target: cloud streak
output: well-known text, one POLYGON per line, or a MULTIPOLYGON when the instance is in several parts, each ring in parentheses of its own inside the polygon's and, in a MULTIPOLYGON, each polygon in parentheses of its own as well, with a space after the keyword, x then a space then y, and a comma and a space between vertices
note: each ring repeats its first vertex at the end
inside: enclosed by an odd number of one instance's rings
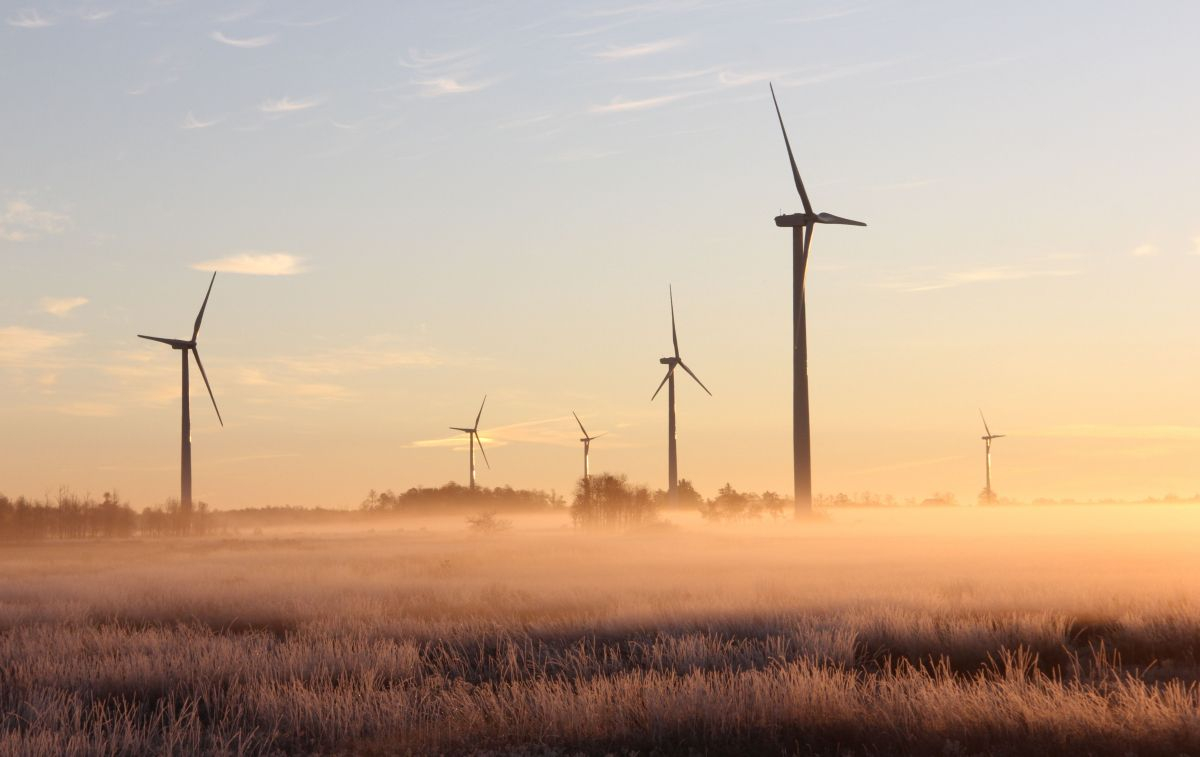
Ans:
POLYGON ((1070 277, 1078 274, 1078 270, 1051 268, 1040 268, 1013 266, 994 266, 963 271, 946 273, 936 279, 920 282, 890 282, 881 285, 887 288, 907 292, 924 292, 952 288, 965 285, 1013 281, 1040 278, 1070 277))
POLYGON ((19 364, 69 345, 77 339, 79 335, 31 329, 18 326, 0 327, 0 364, 19 364))
POLYGON ((210 39, 227 46, 242 49, 255 49, 264 47, 271 44, 275 41, 277 35, 272 34, 247 38, 233 38, 226 35, 219 31, 214 31, 209 35, 210 39))
POLYGON ((35 240, 45 235, 62 233, 70 224, 70 218, 63 214, 46 210, 40 210, 23 199, 10 200, 0 213, 0 240, 19 242, 35 240))
MULTIPOLYGON (((483 442, 489 446, 503 446, 514 443, 544 444, 554 446, 574 446, 577 442, 577 430, 572 416, 567 415, 510 424, 480 430, 479 434, 483 442)), ((458 433, 453 436, 415 441, 406 446, 413 448, 443 448, 466 449, 467 445, 466 434, 458 433)))
POLYGON ((676 38, 671 38, 645 43, 620 47, 613 47, 594 53, 593 57, 603 60, 610 61, 626 60, 654 55, 684 46, 683 40, 676 38))
POLYGON ((286 96, 279 99, 269 99, 263 102, 259 107, 260 112, 268 114, 285 114, 309 109, 319 106, 323 102, 321 98, 313 97, 294 100, 286 96))
POLYGON ((687 94, 672 94, 655 97, 634 100, 630 100, 618 97, 604 105, 594 105, 589 109, 591 113, 601 114, 640 111, 660 107, 684 98, 687 94))
POLYGON ((55 24, 54 19, 43 16, 35 9, 22 9, 6 19, 6 23, 11 26, 18 28, 29 29, 37 29, 49 27, 55 24))
POLYGON ((471 93, 481 91, 492 83, 486 81, 466 82, 449 77, 441 77, 436 79, 416 81, 422 88, 421 96, 430 98, 448 95, 471 93))
POLYGON ((283 252, 268 252, 248 251, 216 259, 195 263, 191 267, 197 270, 253 275, 276 276, 297 275, 306 271, 302 258, 283 252))
POLYGON ((59 317, 64 317, 77 308, 86 304, 90 301, 84 297, 55 298, 49 297, 43 297, 39 302, 39 306, 42 312, 59 317))
POLYGON ((205 121, 197 118, 190 110, 180 127, 185 130, 193 130, 206 129, 219 123, 221 119, 214 119, 205 121))
POLYGON ((1039 437, 1144 440, 1171 441, 1200 441, 1200 427, 1175 425, 1123 425, 1101 424, 1073 424, 1046 428, 1027 432, 1022 435, 1039 437))
POLYGON ((1131 251, 1131 254, 1136 257, 1151 257, 1159 254, 1159 249, 1153 244, 1146 243, 1138 246, 1131 251))

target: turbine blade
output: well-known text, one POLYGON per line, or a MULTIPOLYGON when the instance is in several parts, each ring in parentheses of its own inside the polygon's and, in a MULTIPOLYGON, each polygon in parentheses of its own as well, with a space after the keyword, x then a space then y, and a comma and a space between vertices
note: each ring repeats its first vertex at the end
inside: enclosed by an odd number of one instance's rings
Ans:
POLYGON ((589 437, 589 442, 602 437, 608 434, 608 432, 603 432, 595 436, 589 437))
POLYGON ((196 361, 201 373, 208 392, 219 421, 223 428, 223 420, 220 413, 208 379, 197 349, 192 346, 191 351, 196 361))
POLYGON ((782 118, 773 88, 773 83, 770 87, 773 100, 785 142, 795 183, 801 198, 806 215, 813 215, 813 211, 794 158, 792 150, 782 118))
POLYGON ((674 369, 674 365, 672 365, 668 370, 662 381, 659 385, 652 397, 651 401, 653 401, 671 376, 674 369))
POLYGON ((178 340, 144 335, 138 334, 137 337, 166 344, 173 347, 178 344, 182 344, 182 340, 178 340))
POLYGON ((472 431, 479 446, 480 451, 485 461, 485 464, 490 471, 490 462, 489 462, 480 436, 477 431, 472 431))
POLYGON ((980 413, 981 419, 985 428, 985 433, 989 436, 991 436, 991 433, 983 413, 980 408, 980 413))
POLYGON ((473 432, 473 429, 469 428, 457 427, 448 427, 452 430, 468 433, 473 432))
POLYGON ((673 289, 669 284, 669 291, 671 315, 672 335, 674 350, 674 354, 677 360, 679 357, 679 348, 676 330, 675 317, 673 306, 673 289))
POLYGON ((479 424, 483 408, 486 401, 487 397, 486 393, 482 402, 474 425, 474 429, 478 429, 479 424))
POLYGON ((582 423, 576 413, 573 410, 572 413, 576 420, 584 436, 587 437, 588 435, 582 423))
POLYGON ((827 213, 821 213, 816 216, 819 223, 848 225, 859 226, 867 226, 864 222, 857 221, 840 217, 827 213))
POLYGON ((210 285, 207 291, 200 310, 196 319, 192 339, 193 343, 195 341, 201 326, 202 321, 213 284, 215 281, 216 272, 214 272, 210 281, 210 285))
POLYGON ((1004 438, 1007 436, 1005 435, 996 435, 992 436, 993 439, 1004 438))
POLYGON ((678 364, 712 397, 712 393, 708 389, 692 371, 682 361, 678 364))

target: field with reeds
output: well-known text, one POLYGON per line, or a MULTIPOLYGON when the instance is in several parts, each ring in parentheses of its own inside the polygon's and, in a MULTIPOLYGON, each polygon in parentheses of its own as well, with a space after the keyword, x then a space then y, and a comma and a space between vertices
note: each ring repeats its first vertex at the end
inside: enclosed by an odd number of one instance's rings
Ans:
POLYGON ((704 524, 681 515, 631 534, 589 534, 572 529, 566 517, 514 517, 513 529, 485 535, 473 532, 462 519, 376 521, 371 531, 307 532, 0 545, 0 754, 628 754, 1200 754, 1200 507, 1145 507, 845 510, 813 523, 704 524))

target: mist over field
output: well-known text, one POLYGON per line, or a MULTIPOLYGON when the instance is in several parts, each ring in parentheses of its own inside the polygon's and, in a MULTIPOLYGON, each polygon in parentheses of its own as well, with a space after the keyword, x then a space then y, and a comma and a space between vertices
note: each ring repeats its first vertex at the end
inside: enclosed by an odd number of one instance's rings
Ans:
POLYGON ((478 529, 460 517, 378 518, 353 526, 283 525, 208 537, 8 544, 0 552, 0 752, 8 754, 179 753, 420 753, 571 754, 580 753, 1021 754, 1052 749, 1100 754, 1181 754, 1200 750, 1200 508, 1145 506, 869 509, 828 512, 817 521, 774 520, 713 524, 683 511, 622 534, 580 530, 564 515, 506 515, 496 528, 478 529))

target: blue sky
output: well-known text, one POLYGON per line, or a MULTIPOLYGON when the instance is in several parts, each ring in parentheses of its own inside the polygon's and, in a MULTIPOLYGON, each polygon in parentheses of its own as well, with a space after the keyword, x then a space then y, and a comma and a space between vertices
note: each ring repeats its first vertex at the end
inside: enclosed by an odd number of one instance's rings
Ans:
POLYGON ((715 393, 680 387, 681 472, 709 492, 728 480, 740 488, 788 488, 790 242, 771 217, 798 209, 766 84, 774 81, 807 185, 818 209, 868 221, 868 229, 819 229, 808 283, 817 491, 884 491, 910 497, 948 488, 970 501, 981 483, 977 407, 1012 436, 997 451, 997 489, 1017 497, 1126 495, 1197 489, 1190 469, 1200 446, 1200 411, 1187 401, 1197 374, 1195 281, 1200 261, 1195 32, 1200 10, 1194 3, 694 2, 636 3, 9 3, 0 15, 1 150, 0 155, 0 420, 7 429, 0 490, 38 494, 65 484, 95 491, 115 486, 144 503, 175 491, 178 364, 133 334, 186 335, 211 269, 221 269, 200 344, 228 425, 223 431, 195 396, 197 493, 219 505, 353 503, 367 490, 462 478, 465 457, 444 429, 468 421, 486 391, 495 447, 484 483, 568 488, 579 464, 570 409, 612 436, 594 447, 594 464, 659 486, 665 477, 665 406, 649 403, 669 341, 665 289, 674 284, 684 356, 715 393))

